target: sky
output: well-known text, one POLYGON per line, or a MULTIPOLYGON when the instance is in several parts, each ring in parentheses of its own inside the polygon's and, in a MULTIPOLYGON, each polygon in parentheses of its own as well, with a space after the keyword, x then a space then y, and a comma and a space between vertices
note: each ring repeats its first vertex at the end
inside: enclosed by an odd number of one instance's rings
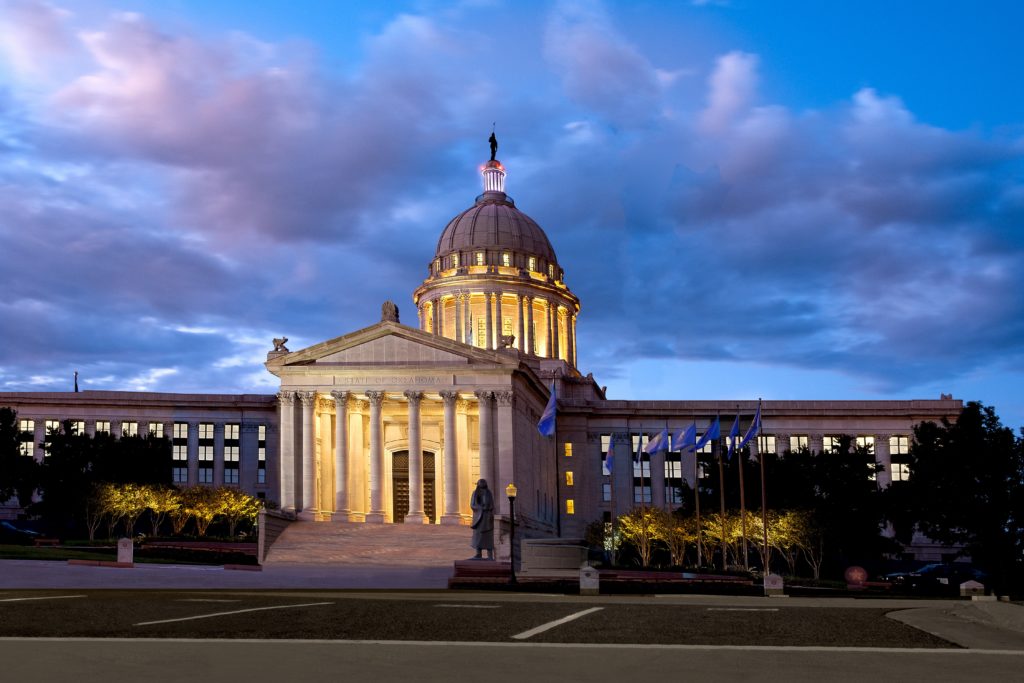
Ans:
POLYGON ((152 0, 0 0, 0 391, 70 390, 75 369, 83 389, 272 394, 276 379, 262 367, 273 337, 288 336, 292 351, 375 323, 383 300, 395 300, 407 324, 416 320, 410 294, 424 278, 443 227, 482 191, 479 167, 488 157, 487 136, 495 125, 510 196, 546 230, 581 306, 577 345, 579 367, 620 399, 936 399, 944 393, 994 406, 1008 426, 1024 426, 1024 88, 1024 52, 1016 46, 1024 3, 721 1, 630 2, 495 0, 375 2, 152 0))

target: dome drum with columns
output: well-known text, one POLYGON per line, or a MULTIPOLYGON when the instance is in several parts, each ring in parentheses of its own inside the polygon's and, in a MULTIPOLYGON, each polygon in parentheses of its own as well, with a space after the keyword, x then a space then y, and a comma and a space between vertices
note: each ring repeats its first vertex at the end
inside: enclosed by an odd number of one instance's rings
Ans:
POLYGON ((476 198, 475 204, 452 219, 442 232, 427 278, 414 294, 420 329, 460 342, 487 349, 498 349, 512 341, 511 346, 528 357, 562 360, 574 371, 576 364, 576 319, 580 309, 579 300, 564 283, 564 272, 545 233, 535 221, 515 207, 514 201, 504 192, 506 171, 498 160, 490 160, 482 168, 484 192, 476 198))

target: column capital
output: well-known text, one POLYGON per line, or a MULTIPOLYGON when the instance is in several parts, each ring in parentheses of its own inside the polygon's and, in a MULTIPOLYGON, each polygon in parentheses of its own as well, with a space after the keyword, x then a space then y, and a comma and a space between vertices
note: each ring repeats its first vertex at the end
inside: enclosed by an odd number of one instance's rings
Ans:
POLYGON ((444 390, 439 392, 440 395, 445 405, 454 407, 455 403, 459 396, 459 394, 457 391, 449 390, 444 390))
POLYGON ((300 391, 296 393, 301 403, 304 407, 308 406, 312 406, 317 392, 311 391, 300 391))
POLYGON ((414 405, 418 406, 421 401, 423 396, 423 392, 414 390, 407 390, 402 393, 407 399, 410 405, 414 405))
POLYGON ((467 413, 471 402, 464 398, 458 398, 456 405, 457 411, 461 414, 467 413))
POLYGON ((382 406, 385 396, 385 392, 369 390, 365 392, 369 402, 374 407, 379 408, 382 406))
POLYGON ((349 398, 351 394, 351 392, 347 390, 332 390, 330 393, 334 400, 336 405, 336 409, 342 409, 346 407, 349 398))
POLYGON ((888 445, 889 440, 893 435, 889 433, 879 433, 874 435, 876 442, 884 442, 888 445))
POLYGON ((295 391, 280 391, 277 393, 277 397, 279 404, 284 405, 293 405, 295 400, 295 391))
POLYGON ((480 402, 488 401, 492 400, 494 396, 494 392, 490 391, 482 390, 477 390, 473 392, 480 402))
POLYGON ((352 405, 353 411, 358 413, 365 414, 369 409, 369 402, 364 400, 353 400, 352 405))
POLYGON ((493 392, 499 406, 504 407, 508 407, 513 405, 514 395, 514 391, 501 391, 497 392, 493 392))
POLYGON ((336 405, 334 399, 323 396, 316 396, 316 405, 319 412, 324 413, 334 413, 336 405))

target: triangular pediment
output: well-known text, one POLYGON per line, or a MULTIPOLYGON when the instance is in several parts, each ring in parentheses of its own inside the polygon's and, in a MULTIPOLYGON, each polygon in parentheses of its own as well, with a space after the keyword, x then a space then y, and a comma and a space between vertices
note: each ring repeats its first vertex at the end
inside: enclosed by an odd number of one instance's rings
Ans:
POLYGON ((463 366, 471 364, 518 366, 520 360, 514 353, 481 349, 392 322, 382 322, 364 329, 296 351, 268 359, 267 366, 271 371, 291 366, 332 366, 339 367, 378 366, 463 366))

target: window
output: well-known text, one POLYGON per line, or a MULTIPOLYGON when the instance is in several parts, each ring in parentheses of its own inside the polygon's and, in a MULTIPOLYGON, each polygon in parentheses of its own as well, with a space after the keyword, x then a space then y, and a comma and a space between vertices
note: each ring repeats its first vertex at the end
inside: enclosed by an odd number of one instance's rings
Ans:
POLYGON ((891 464, 891 481, 908 481, 910 474, 909 464, 905 463, 895 462, 891 464))
POLYGON ((529 257, 528 260, 528 270, 531 271, 535 271, 537 270, 536 265, 536 258, 534 257, 529 257))
POLYGON ((890 455, 905 455, 909 454, 909 437, 905 436, 893 436, 889 438, 890 455))
POLYGON ((713 440, 710 440, 696 452, 701 453, 709 454, 713 452, 713 440))
POLYGON ((266 425, 258 425, 258 441, 257 445, 258 449, 257 458, 257 484, 266 484, 266 425))
POLYGON ((611 434, 603 434, 600 436, 601 448, 602 470, 602 476, 610 476, 611 472, 608 467, 607 459, 611 438, 611 434))
POLYGON ((611 489, 612 485, 609 483, 603 483, 602 486, 602 502, 611 502, 611 489))
POLYGON ((790 444, 789 451, 796 452, 802 449, 809 449, 809 437, 806 435, 790 435, 790 444))
POLYGON ((60 434, 61 428, 60 421, 55 419, 49 419, 45 421, 45 433, 47 436, 51 434, 60 434))
POLYGON ((856 439, 856 447, 859 449, 866 448, 868 453, 872 455, 874 454, 875 438, 874 436, 858 436, 856 439))
POLYGON ((454 268, 458 268, 459 266, 459 255, 458 253, 454 253, 453 255, 452 253, 452 267, 454 268))
POLYGON ((172 482, 176 484, 184 484, 188 483, 187 451, 188 447, 187 443, 188 439, 188 423, 175 422, 173 425, 172 438, 172 482))
POLYGON ((530 337, 531 346, 533 355, 538 355, 537 332, 537 322, 533 321, 530 337))
POLYGON ((122 436, 138 436, 138 422, 133 422, 125 421, 121 423, 122 436))
POLYGON ((513 335, 513 323, 511 317, 503 317, 502 326, 502 335, 507 336, 513 335))
POLYGON ((566 514, 570 515, 574 515, 574 499, 566 499, 566 514))
POLYGON ((240 424, 226 424, 224 427, 224 484, 239 484, 239 468, 240 424))
POLYGON ((19 436, 20 442, 19 451, 21 455, 30 456, 34 456, 34 449, 35 445, 34 441, 35 421, 30 419, 21 419, 19 422, 19 436))
POLYGON ((172 483, 177 484, 187 484, 188 472, 187 467, 174 466, 172 469, 172 483))
POLYGON ((71 434, 74 435, 85 435, 85 422, 81 420, 70 420, 71 434))
POLYGON ((163 438, 164 434, 164 427, 163 423, 155 422, 150 422, 148 425, 148 434, 155 437, 159 438, 163 438))
POLYGON ((475 336, 476 345, 481 348, 485 348, 487 339, 486 326, 486 320, 484 316, 477 317, 477 332, 475 336))
POLYGON ((503 266, 508 267, 511 265, 511 258, 510 253, 504 252, 501 257, 503 266))
POLYGON ((681 503, 682 469, 681 456, 679 452, 667 452, 664 468, 665 474, 665 484, 666 502, 677 505, 681 503))
POLYGON ((822 451, 825 453, 833 453, 838 452, 840 445, 840 440, 838 436, 831 435, 823 436, 823 444, 822 451))
POLYGON ((481 266, 485 265, 485 256, 484 252, 476 252, 475 259, 476 265, 481 266))
POLYGON ((572 457, 573 452, 572 451, 572 443, 567 442, 563 444, 564 446, 564 453, 565 457, 572 457))
POLYGON ((106 420, 97 420, 95 430, 96 434, 110 434, 110 422, 106 420))
POLYGON ((681 463, 678 454, 675 454, 673 460, 673 454, 667 454, 664 465, 665 475, 666 479, 681 479, 681 463))
POLYGON ((199 423, 198 459, 199 463, 198 482, 202 484, 213 483, 214 434, 214 425, 211 423, 199 423))
POLYGON ((773 435, 765 435, 757 437, 757 445, 758 453, 769 453, 774 454, 776 451, 776 437, 773 435))
POLYGON ((566 486, 574 486, 574 476, 572 471, 565 471, 565 482, 566 486))
POLYGON ((549 278, 554 279, 554 267, 552 264, 548 264, 548 274, 549 278))

